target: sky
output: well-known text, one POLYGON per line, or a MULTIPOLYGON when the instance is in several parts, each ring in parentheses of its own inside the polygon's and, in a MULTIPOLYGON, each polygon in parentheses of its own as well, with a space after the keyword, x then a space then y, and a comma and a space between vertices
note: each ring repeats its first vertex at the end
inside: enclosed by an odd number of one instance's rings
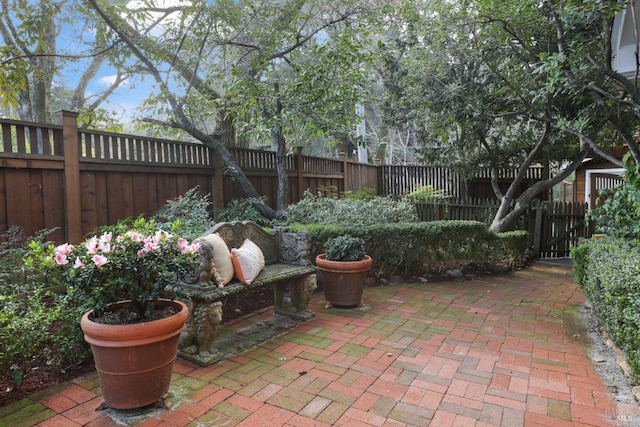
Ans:
MULTIPOLYGON (((100 107, 116 112, 124 123, 129 122, 136 116, 136 111, 143 101, 152 91, 151 78, 143 79, 139 77, 133 77, 123 82, 120 86, 100 107)), ((84 27, 82 22, 79 18, 68 25, 62 26, 58 42, 58 49, 73 54, 82 54, 88 52, 87 42, 92 42, 94 38, 94 29, 84 27)), ((86 95, 89 97, 101 93, 111 85, 116 79, 116 69, 108 64, 103 64, 96 75, 91 81, 88 86, 86 95)), ((85 58, 74 64, 70 64, 58 78, 57 83, 71 89, 75 88, 81 76, 82 72, 90 62, 90 58, 85 58)), ((159 7, 174 6, 185 3, 181 0, 156 0, 155 4, 159 7)), ((134 0, 131 4, 132 8, 142 3, 134 0)), ((162 31, 161 26, 155 31, 162 31)))

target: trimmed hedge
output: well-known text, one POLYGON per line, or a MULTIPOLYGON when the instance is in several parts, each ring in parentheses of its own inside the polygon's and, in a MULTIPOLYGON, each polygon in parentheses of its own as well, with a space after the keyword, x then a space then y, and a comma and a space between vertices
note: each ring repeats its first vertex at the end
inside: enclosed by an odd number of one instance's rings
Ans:
POLYGON ((640 241, 619 239, 608 237, 604 238, 584 240, 571 251, 574 264, 574 272, 576 280, 591 303, 594 315, 598 318, 611 340, 625 353, 630 370, 631 379, 637 383, 640 379, 640 265, 640 241))
POLYGON ((528 233, 524 231, 519 231, 497 234, 492 232, 482 223, 474 221, 435 221, 433 222, 388 223, 359 227, 350 227, 320 224, 290 225, 291 231, 306 230, 312 234, 311 259, 323 252, 323 244, 330 239, 345 234, 365 239, 367 253, 374 259, 374 270, 385 276, 398 272, 416 274, 425 274, 431 272, 443 272, 449 269, 473 265, 504 265, 510 268, 517 268, 524 264, 524 254, 527 247, 528 233))

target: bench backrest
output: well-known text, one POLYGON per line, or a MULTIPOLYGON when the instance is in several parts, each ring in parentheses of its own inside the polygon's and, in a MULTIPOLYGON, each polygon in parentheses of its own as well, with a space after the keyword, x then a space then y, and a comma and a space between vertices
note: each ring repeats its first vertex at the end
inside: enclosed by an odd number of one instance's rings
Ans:
POLYGON ((256 223, 248 221, 241 222, 228 222, 218 223, 204 234, 217 233, 222 238, 230 249, 240 247, 245 239, 249 239, 259 246, 264 255, 266 265, 274 264, 280 262, 281 246, 281 240, 278 231, 274 230, 273 234, 268 233, 256 223))

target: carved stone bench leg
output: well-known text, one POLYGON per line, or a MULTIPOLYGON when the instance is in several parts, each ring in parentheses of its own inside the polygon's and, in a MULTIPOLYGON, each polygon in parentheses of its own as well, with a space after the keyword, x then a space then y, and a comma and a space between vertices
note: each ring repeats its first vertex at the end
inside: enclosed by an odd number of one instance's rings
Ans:
POLYGON ((316 274, 309 274, 292 280, 292 281, 274 284, 274 313, 289 317, 293 319, 306 321, 314 317, 313 313, 308 307, 309 301, 313 293, 317 287, 316 274))
POLYGON ((213 345, 219 326, 222 321, 222 303, 194 297, 190 303, 190 311, 185 330, 180 334, 178 355, 182 358, 202 366, 209 366, 223 359, 224 355, 216 349, 213 345))

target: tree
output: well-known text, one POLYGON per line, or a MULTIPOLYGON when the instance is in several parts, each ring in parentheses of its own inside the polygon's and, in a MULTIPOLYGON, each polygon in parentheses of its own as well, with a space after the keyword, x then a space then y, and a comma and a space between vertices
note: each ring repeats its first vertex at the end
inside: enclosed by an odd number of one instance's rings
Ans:
POLYGON ((0 95, 3 110, 13 110, 19 119, 47 123, 52 122, 54 110, 62 108, 76 110, 81 113, 80 118, 85 128, 98 118, 102 125, 113 125, 115 121, 109 120, 100 106, 128 76, 120 74, 103 92, 90 96, 86 93, 88 85, 103 64, 113 46, 108 47, 96 40, 85 38, 82 29, 91 28, 93 19, 76 1, 46 0, 35 2, 23 0, 13 0, 0 2, 0 36, 4 44, 0 49, 0 95), (63 74, 79 74, 75 87, 65 88, 63 74), (60 34, 65 27, 79 30, 77 38, 69 38, 69 34, 60 34), (66 40, 66 47, 60 48, 60 40, 63 36, 66 40), (71 53, 72 50, 81 50, 85 53, 71 53))
POLYGON ((276 167, 279 177, 277 211, 262 203, 258 208, 268 219, 277 216, 286 208, 286 176, 285 163, 288 147, 287 138, 299 134, 302 128, 308 136, 347 131, 355 121, 355 104, 364 80, 360 62, 366 59, 360 52, 357 13, 361 10, 355 2, 341 2, 337 5, 324 2, 297 0, 273 2, 221 1, 214 4, 204 1, 162 8, 146 3, 135 9, 126 4, 113 4, 100 0, 89 0, 90 4, 108 26, 104 36, 124 43, 137 69, 153 79, 158 90, 146 100, 153 116, 164 115, 168 120, 151 119, 146 121, 183 130, 219 154, 232 177, 238 182, 248 198, 260 198, 228 149, 232 141, 245 138, 256 141, 267 137, 276 149, 276 167))
POLYGON ((480 167, 491 167, 493 188, 502 204, 490 228, 499 231, 505 230, 524 212, 533 197, 560 182, 579 166, 591 149, 604 157, 612 142, 637 145, 629 136, 637 105, 628 101, 637 89, 621 80, 612 72, 610 51, 611 21, 621 7, 615 2, 583 1, 563 2, 523 0, 514 2, 472 1, 432 1, 428 10, 410 1, 394 16, 399 24, 395 28, 395 36, 381 46, 387 93, 388 117, 394 123, 416 128, 425 158, 470 174, 480 167), (533 164, 555 166, 558 172, 531 186, 518 196, 516 192, 528 168, 533 164), (506 167, 517 169, 516 177, 504 193, 497 185, 499 170, 506 167), (620 97, 621 87, 628 93, 620 97))

